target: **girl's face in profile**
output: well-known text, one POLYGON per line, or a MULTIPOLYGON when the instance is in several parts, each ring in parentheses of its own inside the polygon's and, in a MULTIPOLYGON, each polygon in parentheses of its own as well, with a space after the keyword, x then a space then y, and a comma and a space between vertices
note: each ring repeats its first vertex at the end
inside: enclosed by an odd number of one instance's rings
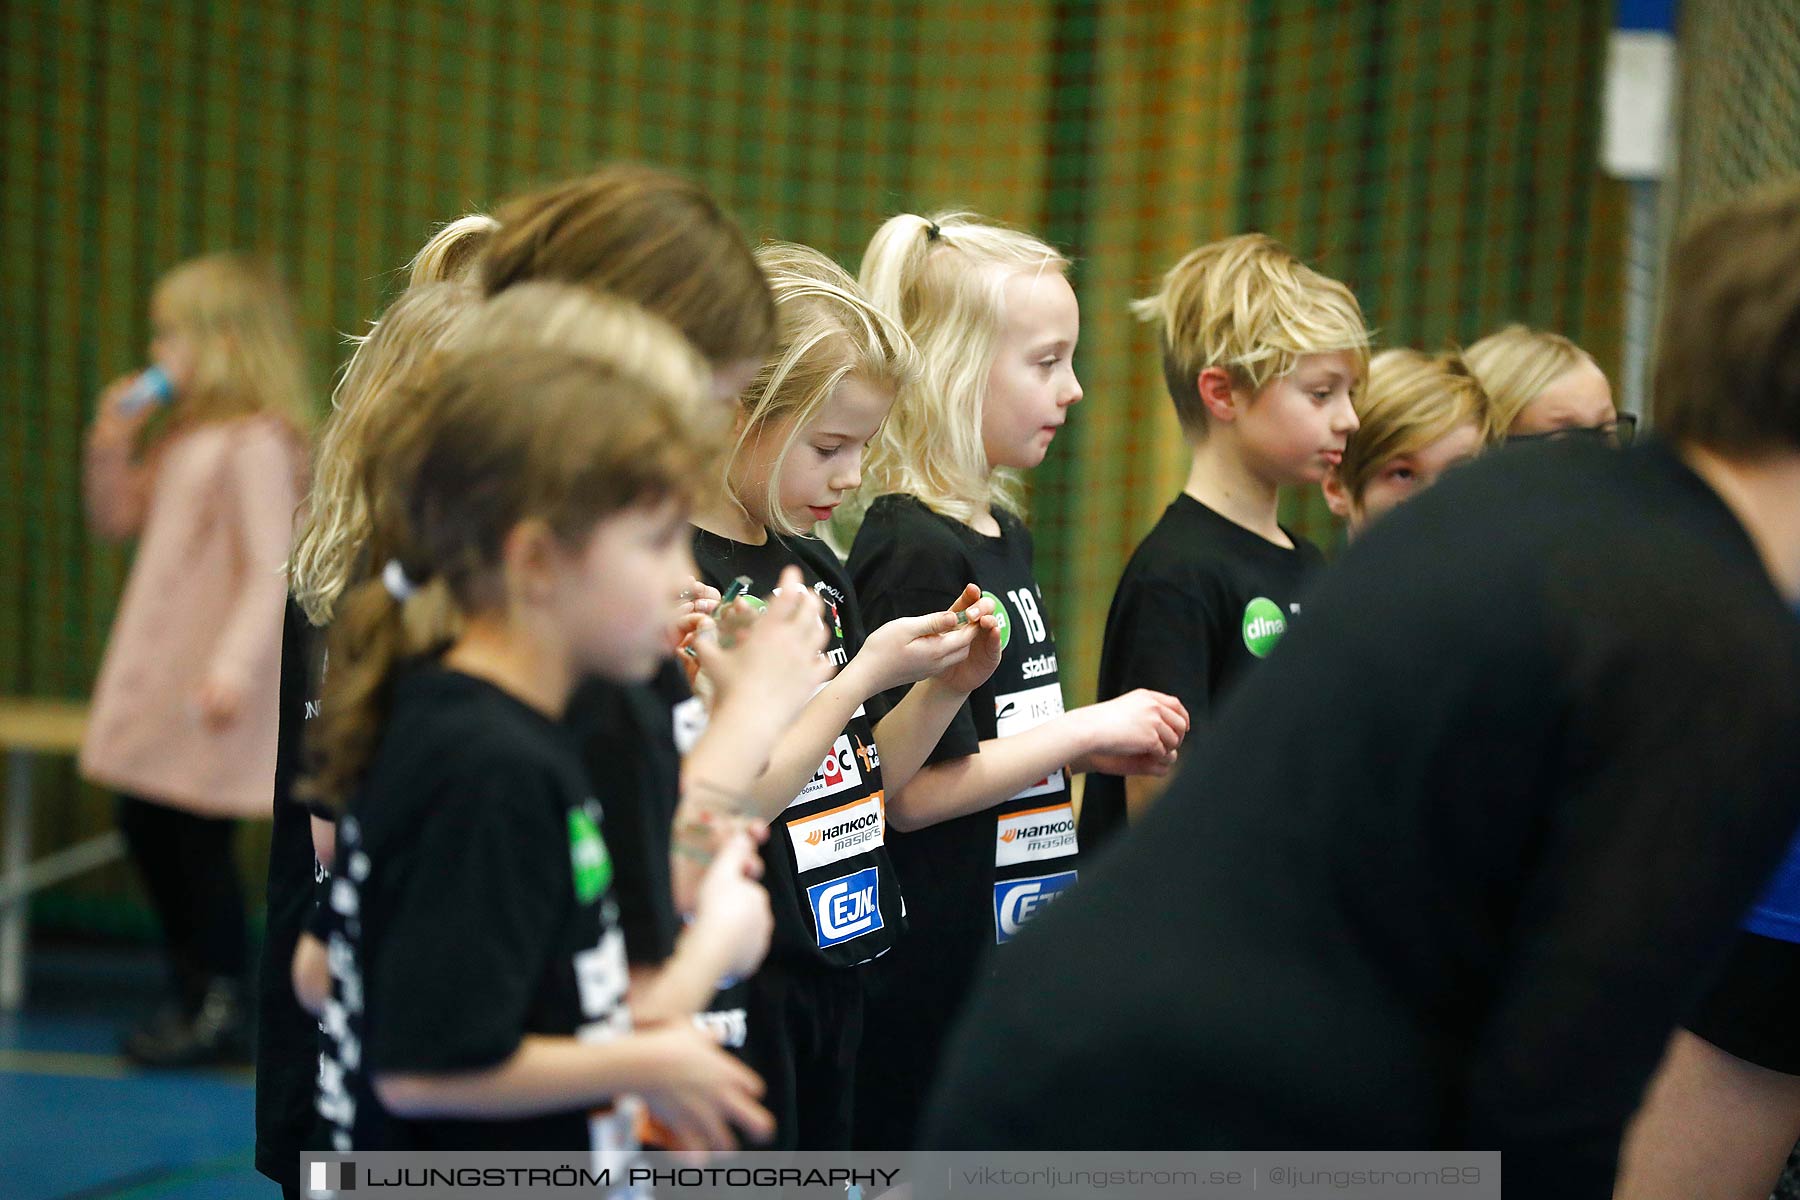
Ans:
POLYGON ((1041 464, 1056 433, 1083 394, 1072 361, 1079 335, 1079 306, 1071 284, 1058 271, 1015 272, 1004 284, 1005 309, 1001 322, 982 415, 982 439, 990 469, 1005 467, 1028 469, 1041 464))
POLYGON ((178 322, 166 299, 159 297, 152 301, 150 312, 151 334, 149 353, 151 361, 168 376, 177 395, 187 391, 193 383, 197 354, 193 334, 185 324, 178 322))

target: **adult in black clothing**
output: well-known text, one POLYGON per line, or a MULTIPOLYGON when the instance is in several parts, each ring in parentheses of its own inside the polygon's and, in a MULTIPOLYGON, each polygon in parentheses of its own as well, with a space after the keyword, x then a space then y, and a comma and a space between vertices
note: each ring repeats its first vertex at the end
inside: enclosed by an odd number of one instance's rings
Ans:
POLYGON ((1301 623, 1226 708, 1204 750, 1105 864, 1023 937, 966 1015, 940 1080, 927 1145, 992 1148, 1500 1148, 1509 1190, 1528 1196, 1610 1196, 1619 1137, 1663 1048, 1800 819, 1800 633, 1788 607, 1800 594, 1800 230, 1800 187, 1730 209, 1700 227, 1674 258, 1670 293, 1681 307, 1663 333, 1655 415, 1665 440, 1617 453, 1592 442, 1512 449, 1473 466, 1382 522, 1320 584, 1301 623))

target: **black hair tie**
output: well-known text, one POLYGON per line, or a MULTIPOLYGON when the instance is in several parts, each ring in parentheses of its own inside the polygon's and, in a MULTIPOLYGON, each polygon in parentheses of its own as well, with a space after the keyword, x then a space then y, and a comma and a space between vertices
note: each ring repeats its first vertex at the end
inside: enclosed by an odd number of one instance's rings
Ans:
POLYGON ((925 230, 927 240, 933 242, 937 241, 941 235, 941 230, 938 224, 934 221, 928 221, 925 230))

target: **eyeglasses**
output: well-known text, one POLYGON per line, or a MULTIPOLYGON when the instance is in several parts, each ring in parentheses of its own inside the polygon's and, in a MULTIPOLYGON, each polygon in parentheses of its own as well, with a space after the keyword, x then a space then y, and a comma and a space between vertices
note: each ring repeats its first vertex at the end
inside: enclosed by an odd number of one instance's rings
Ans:
POLYGON ((1539 442, 1556 442, 1573 439, 1588 439, 1601 441, 1615 447, 1629 446, 1634 440, 1638 419, 1634 413, 1620 412, 1613 420, 1594 426, 1582 426, 1561 428, 1541 433, 1508 436, 1505 440, 1508 445, 1539 442))

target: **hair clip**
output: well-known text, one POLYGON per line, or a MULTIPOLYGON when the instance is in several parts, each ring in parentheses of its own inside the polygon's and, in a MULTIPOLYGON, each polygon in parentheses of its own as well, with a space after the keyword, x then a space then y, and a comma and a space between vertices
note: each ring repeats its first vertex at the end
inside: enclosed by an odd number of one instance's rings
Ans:
POLYGON ((400 561, 396 558, 388 560, 381 574, 381 580, 385 589, 396 602, 403 604, 417 593, 419 585, 408 577, 400 561))

